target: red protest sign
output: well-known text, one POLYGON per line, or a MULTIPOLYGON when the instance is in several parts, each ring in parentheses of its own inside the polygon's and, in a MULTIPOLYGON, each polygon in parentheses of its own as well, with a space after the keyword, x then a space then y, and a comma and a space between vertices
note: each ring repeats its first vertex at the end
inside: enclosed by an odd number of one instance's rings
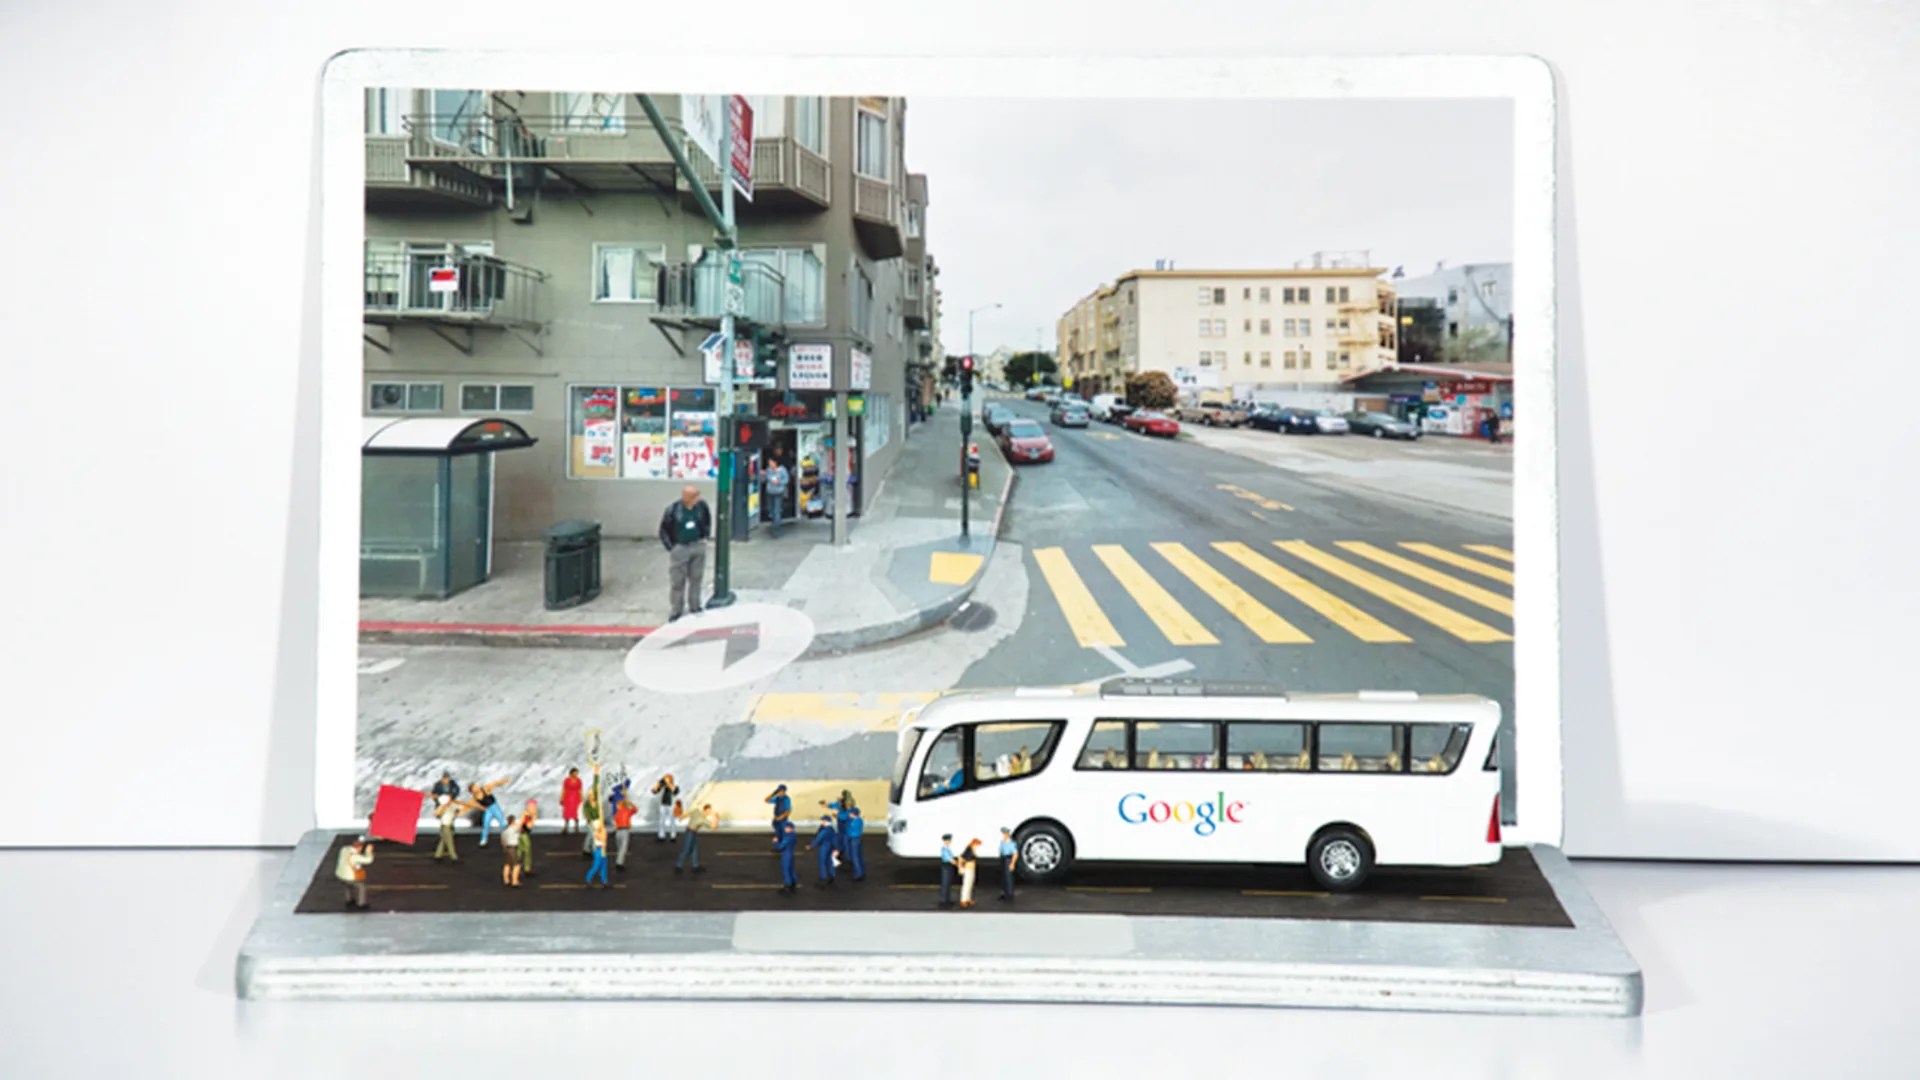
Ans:
POLYGON ((416 838, 420 814, 425 798, 424 792, 382 784, 379 790, 375 807, 370 819, 368 831, 369 836, 392 841, 411 844, 416 838))

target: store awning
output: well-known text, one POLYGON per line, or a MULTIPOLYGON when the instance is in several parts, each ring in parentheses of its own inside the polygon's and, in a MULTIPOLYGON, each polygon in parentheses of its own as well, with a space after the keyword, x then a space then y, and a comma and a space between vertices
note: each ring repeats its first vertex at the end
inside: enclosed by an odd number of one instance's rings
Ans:
POLYGON ((1424 381, 1442 382, 1461 381, 1500 383, 1513 383, 1512 365, 1501 364, 1405 364, 1391 362, 1379 368, 1346 376, 1341 379, 1342 384, 1351 384, 1366 380, 1377 382, 1424 381))
POLYGON ((455 456, 474 453, 485 453, 533 446, 538 441, 516 422, 500 417, 407 417, 403 418, 363 417, 363 455, 455 456))

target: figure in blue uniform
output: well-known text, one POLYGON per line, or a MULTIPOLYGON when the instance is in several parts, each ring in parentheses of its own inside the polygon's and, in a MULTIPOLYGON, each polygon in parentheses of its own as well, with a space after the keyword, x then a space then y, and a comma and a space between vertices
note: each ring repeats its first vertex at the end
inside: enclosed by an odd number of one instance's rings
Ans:
POLYGON ((952 834, 943 834, 940 852, 940 869, 941 877, 939 907, 948 908, 953 906, 951 895, 956 869, 955 855, 950 846, 952 834))
POLYGON ((855 802, 850 791, 844 788, 839 799, 830 803, 822 800, 821 805, 834 813, 835 825, 839 839, 839 846, 843 859, 852 859, 847 849, 848 825, 850 814, 855 808, 855 802))
POLYGON ((791 822, 784 819, 775 820, 773 846, 779 854, 783 883, 782 894, 791 894, 798 890, 798 881, 794 863, 794 851, 796 843, 795 829, 791 822))
POLYGON ((857 807, 850 809, 842 839, 855 882, 864 880, 864 863, 862 845, 864 822, 857 807))
POLYGON ((1003 890, 998 899, 1010 901, 1014 899, 1014 871, 1017 860, 1017 847, 1012 838, 1010 828, 1003 826, 1000 831, 1001 835, 999 854, 1003 878, 1003 890))
POLYGON ((777 823, 788 818, 791 810, 791 800, 787 794, 787 785, 781 783, 764 801, 774 806, 774 821, 777 823))
POLYGON ((830 815, 821 817, 820 826, 809 846, 809 850, 818 850, 818 860, 819 886, 827 886, 835 884, 836 880, 834 858, 839 846, 838 835, 830 815))

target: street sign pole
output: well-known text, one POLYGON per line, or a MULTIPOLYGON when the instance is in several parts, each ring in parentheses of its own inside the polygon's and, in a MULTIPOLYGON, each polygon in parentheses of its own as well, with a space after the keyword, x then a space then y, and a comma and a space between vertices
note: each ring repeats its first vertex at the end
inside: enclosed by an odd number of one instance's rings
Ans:
POLYGON ((726 259, 726 304, 721 322, 721 379, 718 389, 720 421, 717 434, 720 443, 716 492, 714 590, 709 606, 724 607, 735 600, 730 585, 732 526, 732 485, 735 463, 734 440, 735 318, 737 301, 741 294, 740 257, 736 249, 732 171, 733 115, 731 94, 723 100, 719 167, 722 217, 721 246, 726 259))

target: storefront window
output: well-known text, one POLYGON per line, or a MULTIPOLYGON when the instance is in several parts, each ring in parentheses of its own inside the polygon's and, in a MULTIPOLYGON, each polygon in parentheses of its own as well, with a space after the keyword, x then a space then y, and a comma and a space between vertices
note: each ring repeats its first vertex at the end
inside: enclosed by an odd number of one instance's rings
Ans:
POLYGON ((612 478, 618 475, 618 430, 619 396, 615 387, 573 387, 570 393, 570 420, 569 475, 579 478, 612 478))
POLYGON ((669 420, 671 477, 675 479, 711 479, 717 477, 715 391, 709 388, 682 388, 669 390, 670 406, 669 420))
POLYGON ((715 454, 716 434, 715 391, 710 388, 614 387, 578 386, 569 388, 569 477, 587 479, 714 479, 717 475, 715 454))
POLYGON ((621 398, 622 477, 629 479, 666 479, 669 474, 668 390, 657 387, 631 387, 622 389, 621 398))

